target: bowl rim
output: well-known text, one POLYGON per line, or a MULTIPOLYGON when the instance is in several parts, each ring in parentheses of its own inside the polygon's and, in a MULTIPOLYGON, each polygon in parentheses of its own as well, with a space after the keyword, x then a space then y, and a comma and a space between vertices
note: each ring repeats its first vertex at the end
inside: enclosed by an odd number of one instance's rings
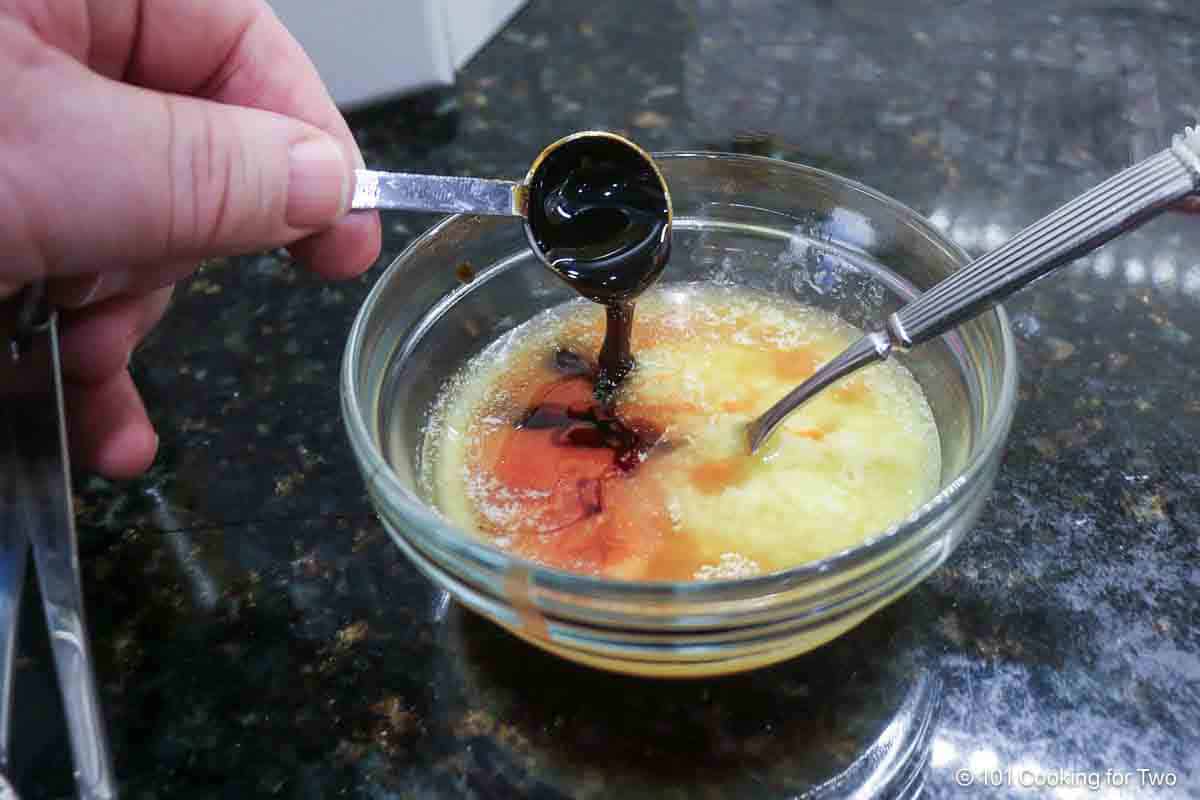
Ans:
MULTIPOLYGON (((419 534, 435 546, 478 562, 483 561, 501 574, 525 573, 531 585, 574 594, 723 601, 732 592, 739 596, 762 594, 761 590, 779 591, 782 585, 793 588, 846 573, 918 538, 927 520, 937 516, 975 483, 1006 439, 1015 412, 1019 371, 1015 341, 1007 312, 998 304, 986 313, 995 314, 999 325, 1001 381, 994 410, 964 468, 910 515, 860 543, 817 560, 781 570, 743 578, 702 581, 646 581, 613 579, 558 569, 503 551, 454 525, 400 481, 371 435, 360 410, 359 391, 354 379, 359 370, 363 333, 383 293, 412 254, 465 215, 449 215, 409 243, 381 273, 356 315, 346 340, 339 379, 344 426, 370 494, 377 487, 386 494, 388 503, 399 504, 405 518, 420 525, 419 534)), ((716 160, 768 166, 857 192, 877 202, 965 265, 969 255, 914 209, 865 184, 828 171, 795 162, 761 156, 698 150, 653 152, 653 159, 673 162, 716 160)))

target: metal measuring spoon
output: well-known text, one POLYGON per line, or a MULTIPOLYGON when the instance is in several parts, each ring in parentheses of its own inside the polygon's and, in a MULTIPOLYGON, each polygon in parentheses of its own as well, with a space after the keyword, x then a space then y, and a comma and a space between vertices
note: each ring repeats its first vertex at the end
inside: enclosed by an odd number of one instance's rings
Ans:
POLYGON ((670 258, 672 207, 665 180, 650 155, 625 138, 608 132, 588 131, 570 135, 551 144, 534 161, 523 182, 358 170, 352 209, 401 209, 523 217, 526 236, 533 253, 553 272, 580 295, 606 307, 605 338, 599 354, 597 390, 606 395, 621 382, 635 363, 631 350, 634 299, 658 279, 670 258))
POLYGON ((875 362, 886 360, 895 349, 903 352, 941 334, 984 311, 1030 283, 1095 250, 1108 241, 1142 225, 1174 203, 1200 189, 1200 128, 1189 128, 1174 137, 1171 147, 1130 167, 1034 223, 1003 244, 939 282, 916 299, 888 317, 882 329, 866 335, 823 366, 748 426, 749 451, 755 452, 790 414, 828 386, 875 362))
MULTIPOLYGON (((522 217, 530 246, 542 262, 587 298, 605 303, 634 297, 652 283, 665 267, 670 245, 671 206, 665 180, 650 155, 625 137, 605 131, 581 131, 553 142, 536 157, 523 181, 357 170, 351 210, 398 210, 522 217), (589 258, 562 257, 561 234, 555 234, 569 205, 561 195, 559 176, 577 166, 608 159, 630 174, 639 173, 647 187, 663 197, 662 225, 638 227, 639 208, 631 207, 627 227, 596 231, 601 243, 613 244, 609 252, 592 251, 589 258)), ((595 213, 596 204, 582 200, 574 207, 577 214, 595 213)), ((606 203, 612 196, 595 196, 606 203)))

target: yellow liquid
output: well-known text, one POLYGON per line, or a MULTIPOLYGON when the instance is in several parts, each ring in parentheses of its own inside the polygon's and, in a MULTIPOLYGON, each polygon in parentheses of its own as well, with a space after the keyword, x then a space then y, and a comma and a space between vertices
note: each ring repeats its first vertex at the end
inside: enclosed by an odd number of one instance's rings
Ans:
POLYGON ((940 441, 932 413, 913 376, 894 360, 873 366, 829 390, 792 415, 757 455, 748 455, 745 425, 860 335, 860 331, 826 312, 739 289, 687 286, 653 290, 638 301, 632 340, 637 366, 618 391, 612 410, 634 429, 653 429, 653 445, 635 455, 631 470, 611 466, 611 451, 555 448, 551 431, 516 430, 528 416, 531 405, 549 397, 577 405, 587 400, 586 381, 564 377, 554 366, 554 353, 565 350, 594 359, 603 337, 604 311, 592 303, 572 302, 544 313, 496 341, 450 381, 436 405, 425 439, 422 463, 424 488, 446 518, 500 547, 547 565, 572 571, 633 580, 706 580, 741 577, 792 567, 854 547, 907 517, 939 488, 940 441))

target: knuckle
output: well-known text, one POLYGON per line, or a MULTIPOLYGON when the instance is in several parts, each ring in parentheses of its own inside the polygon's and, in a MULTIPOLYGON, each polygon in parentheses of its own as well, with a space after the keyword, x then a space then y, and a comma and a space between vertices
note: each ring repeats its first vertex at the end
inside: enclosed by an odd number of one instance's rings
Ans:
POLYGON ((235 236, 238 223, 237 202, 245 162, 239 140, 223 130, 217 115, 201 107, 183 104, 168 97, 171 133, 168 157, 171 205, 165 252, 174 255, 190 255, 221 251, 235 236))

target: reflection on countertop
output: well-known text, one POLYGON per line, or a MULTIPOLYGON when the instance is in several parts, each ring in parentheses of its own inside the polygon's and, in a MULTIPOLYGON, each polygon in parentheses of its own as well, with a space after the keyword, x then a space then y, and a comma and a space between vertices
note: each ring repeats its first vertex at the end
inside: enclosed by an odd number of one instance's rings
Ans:
MULTIPOLYGON (((660 684, 589 672, 539 654, 464 613, 411 568, 372 516, 338 419, 337 373, 348 325, 381 267, 345 284, 319 284, 275 252, 210 263, 178 290, 173 311, 132 365, 163 438, 160 458, 146 479, 121 486, 81 477, 77 497, 91 626, 118 771, 127 797, 835 797, 837 785, 806 794, 882 737, 922 680, 938 689, 923 749, 926 797, 965 797, 961 775, 972 775, 971 797, 1090 797, 1087 785, 985 785, 984 775, 1101 775, 1100 797, 1200 797, 1200 348, 1200 219, 1164 217, 1008 303, 1022 359, 1021 404, 996 492, 976 530, 934 578, 838 643, 773 669, 722 680, 660 684), (1176 782, 1149 787, 1139 768, 1176 782), (1106 770, 1133 775, 1119 786, 1106 770)), ((918 209, 970 251, 980 252, 1103 177, 1159 148, 1199 114, 1200 8, 1188 0, 1038 2, 817 0, 617 0, 595 5, 535 2, 467 67, 457 90, 412 98, 356 115, 351 122, 369 164, 421 171, 518 177, 544 143, 582 127, 621 130, 651 149, 734 149, 803 161, 865 182, 918 209)), ((70 795, 70 772, 45 641, 28 602, 18 674, 16 776, 27 800, 70 795)), ((398 214, 385 219, 385 264, 435 218, 398 214)))

